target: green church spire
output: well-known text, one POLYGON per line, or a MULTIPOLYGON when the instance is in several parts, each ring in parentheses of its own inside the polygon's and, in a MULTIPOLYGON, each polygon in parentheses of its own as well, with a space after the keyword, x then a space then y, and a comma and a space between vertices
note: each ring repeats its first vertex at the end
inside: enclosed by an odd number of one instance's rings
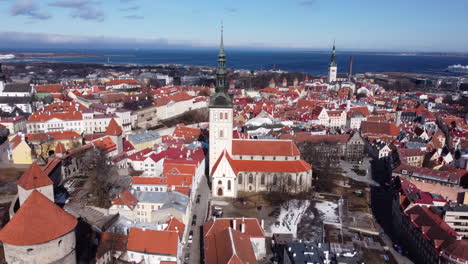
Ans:
POLYGON ((336 60, 335 62, 336 55, 335 42, 334 40, 333 47, 331 58, 330 66, 335 67, 336 67, 336 60))
POLYGON ((226 57, 224 49, 224 41, 223 37, 224 29, 222 25, 221 30, 220 48, 218 56, 218 65, 216 73, 216 84, 215 93, 211 97, 210 103, 210 107, 225 108, 232 108, 232 100, 228 94, 227 77, 227 71, 225 66, 226 62, 226 57))

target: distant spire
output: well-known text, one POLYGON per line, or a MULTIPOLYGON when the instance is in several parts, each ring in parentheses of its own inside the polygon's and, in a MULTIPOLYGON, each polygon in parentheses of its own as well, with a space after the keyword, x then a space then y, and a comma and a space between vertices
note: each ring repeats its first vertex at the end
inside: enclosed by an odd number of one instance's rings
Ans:
POLYGON ((226 57, 224 49, 224 40, 223 36, 224 32, 224 27, 222 23, 221 25, 220 48, 218 56, 218 65, 216 73, 216 82, 215 93, 212 97, 210 101, 210 107, 221 107, 225 108, 228 107, 232 107, 232 100, 229 95, 228 92, 227 71, 225 66, 226 62, 226 57))
POLYGON ((335 61, 336 56, 335 41, 335 39, 333 43, 333 48, 331 58, 330 66, 336 66, 336 59, 335 61))
POLYGON ((220 50, 218 56, 217 80, 216 87, 216 92, 218 92, 226 90, 227 85, 226 81, 226 77, 227 73, 225 66, 226 61, 226 57, 224 49, 224 38, 223 40, 224 27, 222 23, 221 25, 221 29, 220 46, 220 50))

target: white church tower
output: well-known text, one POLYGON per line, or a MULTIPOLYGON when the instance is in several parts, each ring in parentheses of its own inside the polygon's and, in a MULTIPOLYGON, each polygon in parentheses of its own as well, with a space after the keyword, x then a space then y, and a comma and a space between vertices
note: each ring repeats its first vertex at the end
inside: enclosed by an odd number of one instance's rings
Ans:
POLYGON ((337 65, 335 59, 336 55, 335 46, 335 42, 333 45, 333 49, 331 59, 331 61, 329 65, 328 79, 328 83, 331 83, 336 82, 337 78, 337 65))
POLYGON ((233 107, 232 100, 228 93, 227 71, 225 67, 226 59, 223 40, 223 29, 221 29, 221 38, 220 51, 218 57, 218 66, 216 76, 217 74, 215 93, 211 95, 209 109, 210 109, 209 122, 209 172, 211 176, 213 166, 225 149, 230 154, 232 154, 233 124, 233 107))

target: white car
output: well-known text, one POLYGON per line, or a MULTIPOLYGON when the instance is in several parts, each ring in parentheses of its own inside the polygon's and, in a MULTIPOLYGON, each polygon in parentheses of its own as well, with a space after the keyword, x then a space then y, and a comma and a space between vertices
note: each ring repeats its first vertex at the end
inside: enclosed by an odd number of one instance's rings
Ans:
POLYGON ((191 244, 193 241, 193 232, 192 229, 189 233, 188 239, 188 243, 191 244))

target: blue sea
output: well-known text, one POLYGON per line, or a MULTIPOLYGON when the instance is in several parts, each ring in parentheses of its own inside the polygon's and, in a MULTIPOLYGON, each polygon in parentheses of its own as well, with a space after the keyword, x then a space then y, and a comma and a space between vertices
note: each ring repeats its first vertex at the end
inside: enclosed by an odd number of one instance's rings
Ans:
MULTIPOLYGON (((207 66, 216 66, 217 60, 217 50, 102 50, 68 50, 60 49, 18 50, 0 50, 0 53, 17 52, 81 53, 86 54, 99 54, 99 56, 89 57, 66 57, 34 59, 31 61, 47 61, 76 63, 121 64, 153 65, 160 64, 173 64, 207 66)), ((422 56, 399 54, 380 54, 359 52, 337 52, 338 71, 343 74, 348 71, 350 56, 354 58, 353 73, 378 72, 402 72, 438 75, 450 75, 457 76, 457 74, 448 72, 447 67, 455 64, 468 65, 468 57, 430 56, 422 56)), ((276 69, 291 72, 304 72, 316 75, 326 75, 330 56, 329 52, 272 51, 264 51, 232 50, 226 49, 227 57, 227 66, 234 69, 265 70, 276 69)))

